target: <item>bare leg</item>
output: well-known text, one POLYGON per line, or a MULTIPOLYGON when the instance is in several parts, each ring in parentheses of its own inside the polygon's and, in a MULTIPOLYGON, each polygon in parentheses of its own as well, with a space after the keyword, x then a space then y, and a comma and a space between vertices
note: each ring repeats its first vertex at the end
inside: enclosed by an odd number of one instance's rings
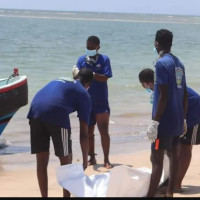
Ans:
POLYGON ((96 164, 95 153, 95 140, 94 135, 95 137, 94 132, 95 127, 96 126, 93 125, 89 126, 88 130, 89 140, 89 154, 90 158, 88 162, 88 166, 90 165, 94 165, 96 164))
POLYGON ((173 195, 174 191, 177 178, 177 176, 179 169, 179 146, 175 146, 173 147, 171 152, 167 152, 170 160, 170 164, 169 177, 169 183, 166 193, 166 197, 173 197, 173 195))
POLYGON ((164 151, 165 150, 152 150, 151 153, 152 170, 150 181, 150 184, 149 189, 147 195, 147 197, 154 197, 154 195, 155 195, 159 185, 160 180, 162 173, 163 167, 164 151))
POLYGON ((178 173, 177 178, 175 189, 177 191, 181 191, 181 187, 183 179, 189 167, 191 161, 192 155, 192 145, 190 145, 180 144, 180 164, 178 173))
MULTIPOLYGON (((61 167, 63 165, 71 164, 72 162, 72 154, 70 154, 67 156, 59 157, 61 167)), ((63 197, 70 197, 70 192, 67 190, 63 189, 63 197)))
POLYGON ((111 166, 109 159, 110 142, 110 137, 108 132, 109 120, 109 113, 99 113, 101 114, 96 114, 96 119, 98 128, 101 136, 101 140, 104 156, 104 166, 108 169, 112 168, 112 164, 111 166))
POLYGON ((47 169, 49 158, 49 152, 40 152, 42 153, 38 153, 36 154, 37 164, 37 174, 38 182, 42 198, 43 197, 48 197, 48 176, 47 169))

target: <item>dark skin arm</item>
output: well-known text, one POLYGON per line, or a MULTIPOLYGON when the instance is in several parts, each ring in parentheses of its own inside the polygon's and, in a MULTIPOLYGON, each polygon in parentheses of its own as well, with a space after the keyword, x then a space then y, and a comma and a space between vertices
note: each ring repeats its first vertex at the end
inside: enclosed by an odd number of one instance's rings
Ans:
POLYGON ((89 146, 88 131, 88 126, 85 122, 80 120, 80 143, 82 152, 83 162, 83 169, 85 170, 87 167, 88 163, 87 159, 88 159, 89 146))
POLYGON ((168 98, 168 86, 166 85, 159 85, 160 96, 159 97, 158 104, 156 112, 154 119, 154 120, 159 122, 165 110, 167 104, 168 98))

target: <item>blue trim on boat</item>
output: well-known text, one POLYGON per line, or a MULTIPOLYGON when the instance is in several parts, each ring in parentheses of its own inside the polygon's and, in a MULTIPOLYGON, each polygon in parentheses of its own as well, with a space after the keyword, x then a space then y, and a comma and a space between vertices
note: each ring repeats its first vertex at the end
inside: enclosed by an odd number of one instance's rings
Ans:
POLYGON ((12 117, 13 117, 16 112, 17 111, 10 113, 4 116, 0 117, 0 135, 1 135, 3 131, 9 122, 12 117))
POLYGON ((0 120, 2 120, 13 116, 16 112, 17 111, 10 113, 4 116, 0 117, 0 120))
POLYGON ((0 127, 0 136, 7 125, 8 123, 8 122, 7 123, 1 124, 0 127))

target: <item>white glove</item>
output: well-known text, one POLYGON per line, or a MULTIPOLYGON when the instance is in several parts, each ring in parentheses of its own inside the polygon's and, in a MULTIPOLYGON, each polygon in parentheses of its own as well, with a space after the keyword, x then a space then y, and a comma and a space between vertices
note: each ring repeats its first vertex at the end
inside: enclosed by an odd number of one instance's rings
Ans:
POLYGON ((152 120, 152 121, 148 128, 147 129, 147 134, 148 138, 150 141, 151 142, 155 142, 156 138, 157 140, 158 128, 159 122, 154 120, 152 120))
POLYGON ((184 137, 187 132, 187 124, 186 119, 184 119, 183 132, 180 136, 180 138, 184 137))
POLYGON ((74 65, 72 70, 73 78, 74 78, 78 75, 79 71, 78 67, 75 65, 74 65))

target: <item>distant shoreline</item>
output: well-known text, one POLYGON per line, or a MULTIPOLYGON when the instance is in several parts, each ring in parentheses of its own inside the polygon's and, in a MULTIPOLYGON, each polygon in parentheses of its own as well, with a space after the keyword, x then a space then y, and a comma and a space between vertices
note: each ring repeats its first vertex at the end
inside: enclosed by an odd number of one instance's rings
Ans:
MULTIPOLYGON (((169 19, 174 17, 179 18, 180 22, 182 17, 183 18, 187 17, 192 19, 197 18, 199 18, 200 21, 200 15, 188 15, 170 14, 162 14, 156 13, 158 14, 148 13, 132 13, 114 12, 105 12, 87 11, 78 11, 52 10, 34 9, 24 9, 0 8, 0 13, 7 12, 11 11, 11 12, 15 11, 20 12, 29 12, 42 13, 51 14, 49 13, 61 15, 62 14, 70 14, 68 15, 77 14, 86 14, 84 15, 91 14, 97 14, 96 19, 98 19, 104 21, 107 19, 101 18, 100 19, 101 15, 118 15, 118 17, 122 17, 121 18, 114 20, 117 21, 125 21, 126 23, 126 20, 120 19, 131 15, 135 15, 138 17, 149 16, 153 17, 156 16, 160 16, 161 18, 161 22, 159 23, 163 23, 162 19, 163 20, 165 20, 167 24, 168 19, 171 24, 173 22, 169 20, 169 19)), ((146 21, 137 21, 131 20, 128 22, 151 22, 155 23, 157 21, 150 21, 152 20, 146 21)), ((67 19, 71 20, 75 19, 77 20, 81 20, 81 18, 56 18, 59 19, 67 19)), ((95 20, 93 19, 87 18, 84 20, 95 20)), ((13 15, 13 17, 17 17, 19 15, 13 15)))
POLYGON ((72 11, 64 10, 58 10, 48 9, 50 10, 42 9, 23 9, 7 8, 0 8, 0 10, 11 10, 28 11, 37 11, 42 12, 40 11, 53 12, 65 12, 74 13, 72 12, 81 13, 100 13, 107 14, 105 13, 118 14, 128 14, 145 15, 159 15, 164 16, 162 15, 169 16, 186 16, 190 17, 191 16, 191 17, 198 16, 200 17, 200 15, 188 15, 175 14, 163 13, 165 14, 157 13, 133 13, 125 12, 127 13, 123 12, 107 12, 91 11, 86 11, 70 10, 72 11))

